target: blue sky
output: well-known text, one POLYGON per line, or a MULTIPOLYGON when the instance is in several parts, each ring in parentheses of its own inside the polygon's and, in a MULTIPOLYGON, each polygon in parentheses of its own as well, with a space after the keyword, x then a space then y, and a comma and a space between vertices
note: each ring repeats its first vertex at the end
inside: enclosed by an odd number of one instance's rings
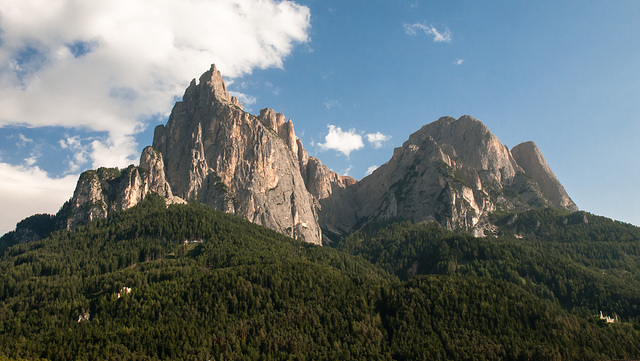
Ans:
POLYGON ((151 143, 154 126, 164 123, 173 104, 189 83, 216 62, 231 89, 254 115, 267 106, 293 120, 295 129, 308 152, 339 173, 361 179, 374 167, 385 163, 412 132, 442 116, 470 115, 482 120, 508 148, 528 140, 535 141, 571 197, 583 210, 640 225, 640 111, 640 1, 500 1, 334 0, 286 1, 230 0, 184 2, 169 0, 160 5, 150 0, 116 0, 100 5, 62 0, 51 1, 52 6, 41 10, 36 1, 0 2, 0 198, 4 206, 0 234, 13 228, 17 221, 32 213, 55 212, 71 195, 79 172, 89 168, 135 164, 142 148, 151 143))

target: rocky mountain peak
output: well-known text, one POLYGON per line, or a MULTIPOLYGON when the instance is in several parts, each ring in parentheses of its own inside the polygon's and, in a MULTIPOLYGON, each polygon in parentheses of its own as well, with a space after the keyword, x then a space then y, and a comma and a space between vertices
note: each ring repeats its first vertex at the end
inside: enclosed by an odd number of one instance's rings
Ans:
POLYGON ((436 221, 447 228, 472 230, 477 236, 492 228, 488 215, 497 210, 522 210, 532 208, 554 206, 565 209, 573 209, 575 205, 560 194, 554 182, 547 177, 546 163, 532 150, 525 146, 520 148, 523 153, 531 156, 531 160, 523 160, 522 167, 508 148, 480 121, 470 116, 463 116, 459 118, 444 117, 425 125, 409 137, 402 147, 395 149, 391 159, 371 174, 339 194, 345 202, 335 202, 334 197, 329 197, 324 203, 323 211, 340 215, 322 228, 329 228, 336 234, 348 233, 362 225, 380 220, 397 218, 418 221, 436 221), (349 217, 348 206, 352 207, 353 216, 349 217), (551 186, 544 186, 545 181, 551 186))
POLYGON ((512 179, 520 169, 507 148, 499 140, 488 128, 485 124, 473 117, 465 115, 457 119, 450 117, 443 117, 434 122, 425 125, 417 132, 411 135, 408 142, 417 142, 427 138, 435 142, 449 158, 452 162, 458 159, 472 168, 489 172, 499 183, 512 179))
POLYGON ((230 103, 242 109, 242 105, 236 97, 230 95, 220 72, 214 64, 212 64, 210 69, 201 75, 199 79, 199 83, 197 83, 195 78, 192 80, 183 97, 183 101, 191 100, 196 97, 202 97, 207 99, 230 103))

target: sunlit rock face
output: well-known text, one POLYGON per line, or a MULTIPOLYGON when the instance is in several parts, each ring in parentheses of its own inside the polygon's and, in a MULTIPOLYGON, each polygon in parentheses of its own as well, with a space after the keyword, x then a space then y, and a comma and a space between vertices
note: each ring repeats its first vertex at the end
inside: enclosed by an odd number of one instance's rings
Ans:
POLYGON ((324 177, 309 174, 307 163, 315 164, 315 158, 310 158, 295 135, 292 121, 270 109, 263 109, 258 117, 243 111, 241 102, 229 95, 220 72, 213 65, 198 81, 194 79, 184 93, 183 99, 175 104, 167 124, 156 127, 152 146, 145 149, 140 157, 140 167, 131 167, 132 174, 124 179, 120 174, 107 180, 94 177, 80 180, 73 198, 68 203, 67 208, 70 212, 69 228, 108 215, 111 211, 129 208, 143 199, 148 192, 160 194, 172 203, 196 200, 223 211, 236 214, 289 236, 317 244, 322 244, 322 235, 317 216, 318 201, 306 188, 319 189, 325 195, 331 187, 331 182, 339 182, 343 187, 350 184, 325 167, 324 177), (114 187, 122 190, 115 193, 109 190, 114 187))
POLYGON ((193 79, 181 100, 175 104, 167 124, 156 127, 152 146, 143 149, 139 165, 120 170, 103 168, 83 173, 78 182, 74 195, 64 206, 57 218, 66 219, 66 227, 71 228, 134 206, 150 193, 162 195, 170 204, 195 200, 223 211, 235 214, 294 238, 317 244, 336 239, 372 222, 393 219, 410 219, 416 221, 437 221, 446 228, 469 230, 478 235, 491 228, 489 214, 497 210, 519 210, 549 206, 570 210, 577 209, 545 161, 537 146, 531 142, 522 143, 510 150, 480 121, 467 115, 459 118, 444 117, 425 125, 394 151, 390 160, 359 182, 350 177, 338 175, 309 155, 295 134, 293 121, 267 107, 256 116, 245 112, 237 98, 230 96, 219 71, 213 66, 197 80, 193 79))
POLYGON ((318 224, 314 200, 307 190, 300 169, 298 158, 298 145, 291 119, 287 122, 282 114, 276 114, 272 109, 264 109, 258 117, 243 111, 242 106, 235 98, 229 96, 220 73, 213 67, 201 76, 198 85, 194 80, 185 92, 182 102, 176 103, 167 125, 157 127, 152 147, 162 153, 166 178, 174 195, 185 200, 193 199, 227 212, 233 213, 292 237, 318 244, 322 242, 322 234, 318 224))
POLYGON ((535 146, 521 145, 515 148, 518 158, 514 156, 482 122, 470 116, 457 118, 445 117, 424 126, 409 137, 402 147, 395 149, 391 159, 350 189, 352 193, 352 207, 356 215, 352 224, 342 224, 342 229, 348 232, 353 228, 376 220, 397 218, 418 221, 434 220, 450 229, 465 229, 481 236, 489 226, 488 215, 495 210, 517 210, 551 206, 571 210, 577 209, 551 171, 535 146))

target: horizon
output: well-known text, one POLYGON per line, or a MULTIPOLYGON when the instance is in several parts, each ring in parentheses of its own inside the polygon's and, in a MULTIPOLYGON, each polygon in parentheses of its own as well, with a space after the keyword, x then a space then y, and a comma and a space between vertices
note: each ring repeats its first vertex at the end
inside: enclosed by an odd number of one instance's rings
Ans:
POLYGON ((331 169, 359 180, 391 158, 392 152, 422 126, 443 117, 469 115, 483 122, 509 149, 523 142, 534 141, 564 188, 581 210, 640 226, 640 189, 638 101, 640 94, 640 75, 637 71, 640 49, 634 35, 640 32, 638 2, 583 2, 516 4, 495 1, 480 5, 464 2, 378 1, 373 7, 364 2, 252 1, 238 13, 234 1, 200 2, 205 9, 168 2, 154 14, 146 14, 147 1, 80 6, 65 10, 66 0, 60 0, 50 9, 39 9, 33 0, 14 5, 0 4, 0 58, 7 60, 0 68, 0 140, 0 196, 7 208, 3 210, 0 234, 13 230, 17 222, 35 213, 55 213, 71 195, 82 170, 137 164, 142 149, 151 143, 155 126, 167 122, 170 109, 192 80, 216 63, 231 94, 237 96, 251 115, 269 107, 291 119, 306 150, 331 169))

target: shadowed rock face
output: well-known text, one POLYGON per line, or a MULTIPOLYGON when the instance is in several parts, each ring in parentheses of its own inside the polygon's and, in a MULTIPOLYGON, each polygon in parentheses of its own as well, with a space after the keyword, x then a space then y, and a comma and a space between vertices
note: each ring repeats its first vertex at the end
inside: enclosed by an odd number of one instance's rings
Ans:
POLYGON ((102 168, 97 171, 88 171, 81 175, 73 197, 66 203, 58 216, 64 218, 69 228, 135 205, 151 192, 161 195, 170 203, 180 203, 193 199, 223 211, 236 214, 289 236, 317 244, 350 232, 365 224, 379 220, 401 218, 423 221, 433 220, 450 229, 467 229, 481 235, 490 226, 488 214, 496 210, 514 210, 550 206, 572 210, 577 209, 533 142, 524 143, 509 151, 481 121, 469 116, 458 118, 444 117, 423 127, 409 137, 402 147, 396 148, 390 160, 359 182, 331 171, 316 158, 309 156, 295 133, 292 121, 270 109, 262 109, 258 117, 244 112, 241 103, 228 93, 220 72, 213 65, 198 81, 193 80, 185 92, 182 101, 176 103, 167 124, 155 128, 153 145, 143 150, 138 168, 132 165, 124 170, 102 168))
POLYGON ((564 188, 546 162, 542 154, 537 146, 534 142, 529 141, 520 144, 512 148, 511 152, 514 158, 528 176, 537 182, 544 197, 550 202, 553 207, 577 212, 578 208, 566 192, 564 188))

